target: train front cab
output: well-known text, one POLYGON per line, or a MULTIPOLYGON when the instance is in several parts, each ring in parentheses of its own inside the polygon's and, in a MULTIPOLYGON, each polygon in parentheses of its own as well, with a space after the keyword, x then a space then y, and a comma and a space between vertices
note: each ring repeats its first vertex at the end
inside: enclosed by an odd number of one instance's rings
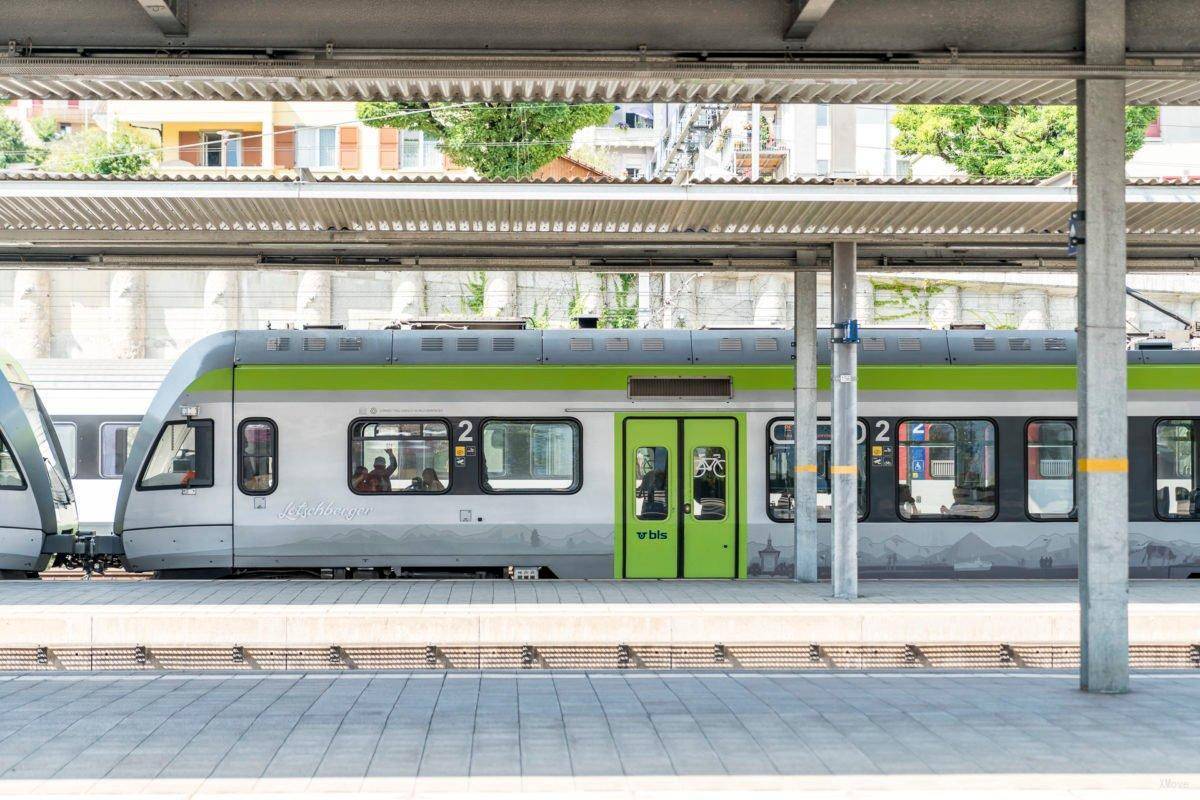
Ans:
POLYGON ((46 536, 58 534, 74 534, 77 527, 77 516, 70 480, 64 468, 65 459, 49 417, 29 380, 16 362, 0 350, 0 578, 21 578, 34 575, 49 565, 51 554, 43 554, 46 536))

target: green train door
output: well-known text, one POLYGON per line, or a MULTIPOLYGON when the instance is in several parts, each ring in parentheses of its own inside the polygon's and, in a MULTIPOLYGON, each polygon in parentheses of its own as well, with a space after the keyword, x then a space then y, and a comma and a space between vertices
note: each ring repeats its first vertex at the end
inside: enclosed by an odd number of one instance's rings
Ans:
POLYGON ((736 578, 738 571, 738 482, 740 478, 736 420, 729 418, 631 418, 624 420, 622 469, 617 472, 623 499, 623 576, 629 578, 736 578))

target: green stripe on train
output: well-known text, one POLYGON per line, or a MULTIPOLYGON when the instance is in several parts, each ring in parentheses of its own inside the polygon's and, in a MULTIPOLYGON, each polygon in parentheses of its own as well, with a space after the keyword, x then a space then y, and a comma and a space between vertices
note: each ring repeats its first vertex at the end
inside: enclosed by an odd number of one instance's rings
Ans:
MULTIPOLYGON (((610 365, 582 366, 515 365, 505 366, 468 365, 420 366, 338 366, 248 365, 235 368, 239 391, 624 391, 629 376, 732 376, 736 391, 791 390, 792 370, 785 366, 752 366, 644 365, 625 367, 610 365)), ((859 388, 863 391, 1074 391, 1076 383, 1075 366, 1039 365, 865 365, 859 367, 859 388)), ((1130 365, 1128 385, 1132 391, 1200 391, 1200 365, 1130 365)), ((219 369, 200 376, 187 388, 191 392, 231 391, 234 369, 219 369)), ((818 373, 819 388, 829 389, 829 369, 821 366, 818 373)))

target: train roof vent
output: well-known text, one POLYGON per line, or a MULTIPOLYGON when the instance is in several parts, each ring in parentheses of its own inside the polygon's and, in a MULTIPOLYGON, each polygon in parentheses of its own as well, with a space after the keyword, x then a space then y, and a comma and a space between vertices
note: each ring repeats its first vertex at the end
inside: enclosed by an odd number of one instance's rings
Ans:
POLYGON ((916 337, 899 337, 898 343, 899 345, 899 350, 903 352, 914 352, 922 350, 921 340, 916 337))
POLYGON ((569 342, 569 347, 571 351, 580 352, 587 352, 594 350, 594 344, 593 339, 581 337, 572 337, 569 342))
POLYGON ((363 346, 363 338, 357 337, 340 337, 338 343, 338 350, 343 352, 354 351, 361 351, 363 346))
POLYGON ((886 350, 886 340, 882 337, 862 337, 862 351, 873 352, 882 352, 886 350))
POLYGON ((732 398, 732 379, 728 377, 630 377, 628 384, 628 399, 693 399, 726 400, 732 398))
POLYGON ((778 340, 772 337, 757 337, 755 340, 755 351, 779 351, 778 340))
POLYGON ((718 349, 720 351, 742 351, 742 341, 740 337, 725 337, 720 339, 718 349))
POLYGON ((974 337, 972 341, 973 343, 973 349, 976 351, 994 351, 996 348, 996 342, 994 338, 986 337, 974 337))
POLYGON ((649 351, 660 352, 665 350, 665 339, 658 337, 642 339, 641 348, 644 351, 649 351))
POLYGON ((1008 340, 1009 349, 1013 351, 1031 351, 1031 340, 1027 337, 1017 337, 1008 340))
POLYGON ((625 337, 614 337, 606 340, 605 345, 605 349, 608 351, 625 351, 629 350, 629 339, 625 337))
POLYGON ((492 339, 491 346, 492 351, 497 352, 513 352, 516 348, 516 341, 514 337, 509 336, 505 337, 496 337, 492 339))
POLYGON ((479 350, 480 341, 478 337, 462 337, 457 340, 456 345, 457 352, 474 352, 479 350))
POLYGON ((444 350, 444 341, 442 337, 421 337, 420 350, 424 352, 439 352, 444 350))
POLYGON ((302 341, 302 349, 305 351, 325 351, 327 343, 325 338, 321 337, 304 337, 302 341))
POLYGON ((290 337, 269 337, 266 341, 266 350, 280 352, 289 351, 291 343, 290 337))
POLYGON ((1054 350, 1059 351, 1067 350, 1065 337, 1046 337, 1044 340, 1044 349, 1048 351, 1054 350))

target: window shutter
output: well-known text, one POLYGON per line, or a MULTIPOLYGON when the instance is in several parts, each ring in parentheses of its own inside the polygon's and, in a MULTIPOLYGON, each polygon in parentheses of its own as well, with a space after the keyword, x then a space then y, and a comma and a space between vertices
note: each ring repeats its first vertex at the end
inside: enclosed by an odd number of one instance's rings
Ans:
POLYGON ((274 134, 274 144, 275 166, 281 169, 292 169, 295 165, 295 132, 291 128, 284 130, 276 130, 274 134))
POLYGON ((359 166, 359 146, 358 142, 359 132, 357 126, 340 126, 339 131, 339 167, 343 170, 357 170, 359 166))
POLYGON ((380 168, 384 170, 397 170, 399 166, 399 131, 395 128, 385 127, 380 129, 380 168))
POLYGON ((183 161, 194 166, 200 166, 202 154, 201 139, 200 131, 180 131, 179 138, 178 158, 183 161))
POLYGON ((241 138, 242 150, 242 164, 246 167, 260 167, 262 163, 262 156, 263 138, 261 132, 255 131, 239 131, 238 134, 241 138))

